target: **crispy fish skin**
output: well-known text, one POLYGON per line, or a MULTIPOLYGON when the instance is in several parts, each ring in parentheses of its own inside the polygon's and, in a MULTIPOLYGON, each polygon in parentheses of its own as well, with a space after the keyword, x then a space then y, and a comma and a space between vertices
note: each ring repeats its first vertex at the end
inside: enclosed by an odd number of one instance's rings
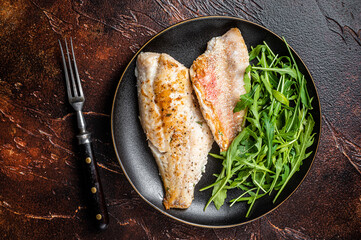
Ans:
POLYGON ((140 53, 137 59, 136 75, 137 77, 138 96, 141 124, 147 136, 149 146, 157 163, 161 177, 163 181, 165 192, 163 203, 166 209, 175 208, 187 208, 191 205, 194 195, 194 189, 201 177, 203 168, 207 162, 207 157, 213 142, 213 137, 200 111, 195 97, 192 93, 192 88, 189 76, 189 70, 170 56, 165 54, 147 52, 145 53, 140 53))
POLYGON ((238 28, 232 28, 222 36, 213 38, 208 43, 206 52, 198 57, 193 63, 190 69, 190 74, 194 89, 200 105, 203 116, 206 120, 210 128, 215 140, 220 147, 222 151, 226 151, 238 132, 241 131, 243 119, 245 115, 245 110, 235 113, 232 112, 241 95, 246 93, 243 80, 245 71, 249 64, 248 51, 242 36, 238 28))

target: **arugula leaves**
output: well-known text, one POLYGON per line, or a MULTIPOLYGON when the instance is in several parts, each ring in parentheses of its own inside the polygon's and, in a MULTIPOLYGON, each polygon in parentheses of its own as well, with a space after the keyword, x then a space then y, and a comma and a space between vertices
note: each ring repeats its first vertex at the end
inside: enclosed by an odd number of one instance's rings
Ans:
POLYGON ((217 178, 214 183, 201 189, 201 191, 213 188, 211 197, 207 203, 205 209, 213 202, 218 210, 227 199, 227 191, 239 191, 239 197, 230 200, 231 205, 241 201, 246 201, 250 206, 246 215, 248 217, 256 200, 274 191, 278 191, 273 202, 275 202, 291 178, 299 169, 303 160, 309 157, 311 153, 306 150, 314 143, 313 127, 315 123, 312 117, 308 112, 312 107, 312 100, 309 96, 304 75, 300 72, 288 45, 284 39, 290 56, 277 56, 265 42, 252 49, 249 54, 249 59, 258 62, 246 69, 244 78, 246 94, 240 96, 240 100, 234 108, 234 113, 246 109, 246 126, 233 141, 228 150, 219 154, 209 154, 221 160, 223 168, 220 174, 214 174, 217 178))

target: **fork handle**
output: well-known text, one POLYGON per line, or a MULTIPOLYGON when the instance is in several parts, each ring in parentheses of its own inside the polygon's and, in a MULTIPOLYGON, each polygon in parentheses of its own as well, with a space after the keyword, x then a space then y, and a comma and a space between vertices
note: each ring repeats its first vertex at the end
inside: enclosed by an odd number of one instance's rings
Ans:
POLYGON ((109 219, 105 200, 103 192, 102 186, 98 172, 96 160, 95 160, 92 148, 92 145, 89 133, 85 133, 77 136, 79 141, 80 148, 85 178, 86 191, 88 192, 89 199, 90 211, 96 225, 99 230, 104 230, 108 227, 109 219))

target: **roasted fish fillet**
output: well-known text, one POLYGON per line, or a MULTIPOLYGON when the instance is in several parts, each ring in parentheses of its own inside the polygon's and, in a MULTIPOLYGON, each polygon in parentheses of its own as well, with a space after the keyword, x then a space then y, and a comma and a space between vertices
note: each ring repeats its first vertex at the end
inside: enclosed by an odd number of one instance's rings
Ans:
POLYGON ((207 160, 207 155, 211 148, 213 141, 212 135, 198 107, 196 98, 192 92, 192 88, 189 76, 189 70, 170 56, 165 54, 147 52, 139 54, 137 61, 136 71, 140 114, 140 121, 148 139, 148 143, 157 163, 163 182, 165 191, 165 195, 163 203, 166 209, 175 208, 189 208, 193 199, 195 186, 200 179, 207 160))
POLYGON ((234 108, 241 95, 246 93, 244 86, 244 78, 245 70, 249 64, 248 51, 240 31, 236 28, 232 28, 222 36, 213 38, 208 43, 206 52, 198 57, 193 63, 190 69, 190 74, 194 89, 200 105, 203 116, 206 120, 210 128, 215 140, 220 147, 222 152, 227 150, 232 141, 241 129, 245 111, 233 113, 234 108))

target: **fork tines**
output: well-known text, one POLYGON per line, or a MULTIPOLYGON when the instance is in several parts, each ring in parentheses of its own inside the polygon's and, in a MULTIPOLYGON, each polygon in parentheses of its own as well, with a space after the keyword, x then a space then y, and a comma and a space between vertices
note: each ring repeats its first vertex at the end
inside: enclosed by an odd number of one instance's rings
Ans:
POLYGON ((76 63, 76 61, 73 47, 72 38, 70 38, 70 42, 72 55, 72 61, 71 59, 66 39, 64 39, 67 58, 68 60, 68 67, 66 61, 61 42, 62 41, 58 40, 60 46, 62 57, 64 68, 64 73, 66 82, 67 90, 69 101, 70 103, 75 102, 79 102, 84 101, 84 97, 82 88, 76 63), (70 77, 70 81, 69 79, 68 68, 69 66, 70 77), (73 71, 74 68, 74 73, 73 71), (75 79, 74 77, 75 74, 75 79))

